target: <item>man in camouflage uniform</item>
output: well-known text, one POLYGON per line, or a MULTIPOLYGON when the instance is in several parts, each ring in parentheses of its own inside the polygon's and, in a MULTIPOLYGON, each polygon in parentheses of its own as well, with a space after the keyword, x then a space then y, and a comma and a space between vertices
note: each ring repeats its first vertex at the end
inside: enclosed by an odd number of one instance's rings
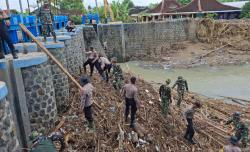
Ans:
POLYGON ((171 82, 170 78, 169 80, 168 78, 166 81, 166 84, 160 86, 159 93, 161 98, 162 104, 163 113, 166 114, 168 114, 169 110, 169 106, 171 102, 172 103, 171 88, 170 89, 169 85, 171 82))
POLYGON ((41 1, 43 1, 43 5, 40 7, 38 16, 40 20, 40 22, 42 25, 42 34, 44 38, 44 42, 48 41, 47 40, 47 36, 50 36, 50 34, 52 35, 55 43, 56 43, 56 36, 53 26, 53 16, 51 10, 50 0, 39 0, 41 4, 41 1))
POLYGON ((184 77, 180 76, 179 75, 178 79, 173 86, 172 89, 174 89, 177 84, 178 99, 177 106, 180 107, 180 105, 184 97, 184 94, 185 90, 188 91, 188 85, 186 80, 182 78, 184 77))
POLYGON ((112 59, 112 66, 113 70, 112 72, 112 76, 114 76, 113 85, 116 90, 120 90, 121 89, 123 85, 123 81, 124 79, 122 70, 120 66, 121 65, 117 65, 117 58, 115 57, 113 58, 112 59))
POLYGON ((245 123, 243 123, 240 119, 241 113, 239 112, 235 112, 231 118, 224 124, 227 125, 228 125, 232 123, 234 127, 235 133, 235 135, 237 138, 239 142, 241 139, 242 145, 242 146, 244 149, 247 145, 248 139, 248 135, 249 131, 245 123))

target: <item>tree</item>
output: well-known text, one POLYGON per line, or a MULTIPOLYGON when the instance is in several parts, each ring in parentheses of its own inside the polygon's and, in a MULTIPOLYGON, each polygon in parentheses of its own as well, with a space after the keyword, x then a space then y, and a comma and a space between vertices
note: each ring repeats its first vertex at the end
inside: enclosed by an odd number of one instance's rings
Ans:
POLYGON ((127 5, 128 9, 133 8, 134 7, 134 3, 130 0, 124 0, 122 3, 122 5, 127 5))
POLYGON ((150 8, 148 9, 153 9, 159 5, 159 3, 150 3, 148 7, 150 8))
POLYGON ((82 13, 86 13, 86 10, 82 2, 82 0, 61 0, 59 4, 60 5, 60 9, 72 11, 77 11, 78 13, 78 11, 82 13))
POLYGON ((250 2, 248 2, 243 6, 242 10, 241 15, 242 18, 250 18, 250 2))

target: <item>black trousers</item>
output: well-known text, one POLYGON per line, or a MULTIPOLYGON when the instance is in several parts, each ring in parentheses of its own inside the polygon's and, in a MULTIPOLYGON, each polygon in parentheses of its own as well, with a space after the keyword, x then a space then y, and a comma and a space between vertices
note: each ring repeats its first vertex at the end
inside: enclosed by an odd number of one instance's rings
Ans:
POLYGON ((185 136, 186 137, 190 140, 192 140, 193 137, 195 132, 194 131, 193 123, 193 119, 187 118, 187 122, 188 122, 187 128, 185 136))
POLYGON ((90 75, 92 76, 95 64, 96 63, 92 63, 94 59, 87 59, 87 61, 83 64, 84 70, 85 73, 86 71, 86 66, 89 65, 90 67, 90 75))
POLYGON ((5 42, 9 45, 8 46, 12 52, 15 51, 15 48, 13 43, 8 34, 8 29, 4 25, 0 23, 0 50, 2 54, 3 52, 3 42, 5 42))
POLYGON ((126 105, 125 112, 125 118, 127 121, 129 113, 131 107, 131 124, 132 126, 135 122, 135 119, 137 108, 136 102, 133 98, 129 99, 131 98, 125 98, 126 105))
POLYGON ((109 80, 109 74, 111 70, 112 66, 112 64, 105 64, 103 71, 102 69, 102 74, 100 75, 104 75, 104 71, 105 73, 106 82, 110 81, 109 80))
POLYGON ((74 28, 72 27, 67 26, 64 28, 68 31, 66 32, 72 32, 74 28))
POLYGON ((84 107, 84 111, 85 117, 86 118, 88 122, 93 122, 92 109, 92 105, 88 107, 84 107))

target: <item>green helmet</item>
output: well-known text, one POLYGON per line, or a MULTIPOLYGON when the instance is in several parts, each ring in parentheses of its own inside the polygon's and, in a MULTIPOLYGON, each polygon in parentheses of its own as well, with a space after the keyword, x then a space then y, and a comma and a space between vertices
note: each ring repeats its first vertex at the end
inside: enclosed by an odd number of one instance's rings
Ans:
POLYGON ((170 78, 169 80, 168 78, 166 81, 166 84, 170 84, 171 82, 170 78))

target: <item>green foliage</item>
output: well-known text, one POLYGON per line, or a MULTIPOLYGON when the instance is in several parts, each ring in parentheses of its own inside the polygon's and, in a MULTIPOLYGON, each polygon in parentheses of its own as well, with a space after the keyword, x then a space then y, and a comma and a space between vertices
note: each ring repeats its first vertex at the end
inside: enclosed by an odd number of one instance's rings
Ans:
POLYGON ((73 11, 81 11, 82 13, 86 13, 86 10, 82 2, 82 0, 61 0, 59 4, 61 9, 73 11))
POLYGON ((150 8, 148 9, 153 9, 154 8, 158 5, 160 4, 158 3, 150 3, 148 7, 150 8))
POLYGON ((126 22, 130 21, 129 10, 131 6, 130 0, 129 1, 125 0, 123 2, 115 1, 112 2, 111 6, 114 16, 115 20, 117 21, 121 21, 126 22))
POLYGON ((185 5, 191 2, 191 0, 178 0, 181 4, 185 5))
POLYGON ((122 5, 127 5, 128 6, 128 10, 129 9, 134 7, 134 3, 130 0, 123 0, 122 5))
POLYGON ((214 19, 216 17, 217 17, 218 14, 214 13, 208 13, 205 17, 205 18, 209 18, 214 19))
POLYGON ((248 2, 243 6, 242 10, 241 15, 242 18, 250 18, 250 2, 248 2))
POLYGON ((74 24, 78 25, 82 24, 82 17, 80 16, 72 15, 74 16, 69 17, 73 20, 74 24))

